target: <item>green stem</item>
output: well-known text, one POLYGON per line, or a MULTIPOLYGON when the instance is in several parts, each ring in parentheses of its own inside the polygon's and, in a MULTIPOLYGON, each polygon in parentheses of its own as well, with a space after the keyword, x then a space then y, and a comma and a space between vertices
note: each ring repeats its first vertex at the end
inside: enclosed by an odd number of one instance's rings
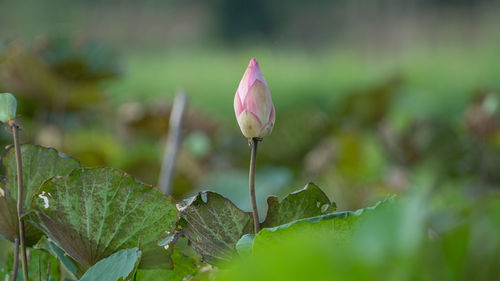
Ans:
POLYGON ((23 180, 21 151, 20 147, 19 134, 19 126, 14 122, 11 127, 13 133, 15 150, 16 159, 17 175, 17 185, 18 189, 17 204, 17 210, 19 229, 19 238, 21 250, 21 261, 23 272, 23 280, 28 281, 28 268, 26 250, 25 238, 24 227, 24 223, 21 217, 23 213, 22 207, 23 201, 23 180))
POLYGON ((256 200, 255 191, 255 174, 256 160, 258 144, 259 139, 257 138, 253 138, 250 140, 251 152, 251 156, 249 174, 249 186, 251 203, 254 223, 254 232, 257 233, 260 231, 260 227, 259 218, 256 200))

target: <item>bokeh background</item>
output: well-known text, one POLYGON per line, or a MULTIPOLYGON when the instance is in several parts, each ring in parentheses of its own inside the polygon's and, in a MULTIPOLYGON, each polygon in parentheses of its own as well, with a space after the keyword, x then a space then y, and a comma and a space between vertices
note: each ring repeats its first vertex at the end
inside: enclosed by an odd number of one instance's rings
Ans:
MULTIPOLYGON (((263 141, 258 158, 257 192, 262 205, 269 194, 283 195, 313 181, 337 202, 339 210, 353 209, 368 205, 390 194, 405 194, 416 188, 441 195, 432 198, 458 198, 456 204, 497 191, 500 183, 500 22, 498 1, 476 0, 413 0, 267 1, 199 0, 177 1, 39 1, 35 0, 17 1, 0 0, 0 92, 13 92, 20 101, 18 113, 24 129, 23 141, 54 147, 77 158, 89 166, 109 166, 125 170, 146 183, 157 184, 164 150, 172 101, 176 93, 183 90, 189 95, 189 111, 186 118, 183 143, 176 168, 173 195, 180 200, 202 189, 215 190, 232 199, 241 208, 248 210, 247 179, 249 148, 236 123, 232 105, 236 88, 250 59, 254 57, 258 60, 271 90, 277 114, 274 133, 263 141)), ((2 129, 0 140, 2 146, 11 143, 10 135, 2 129)))
MULTIPOLYGON (((241 1, 227 0, 144 1, 50 0, 0 1, 0 92, 13 92, 19 101, 18 115, 23 141, 54 147, 79 159, 86 166, 109 166, 122 169, 149 184, 157 185, 167 136, 172 102, 176 94, 185 90, 189 98, 183 141, 176 166, 173 196, 180 200, 205 189, 216 190, 245 210, 250 210, 247 186, 250 150, 236 123, 232 104, 235 91, 251 57, 257 58, 273 96, 277 116, 274 132, 263 140, 258 156, 257 193, 261 212, 265 212, 266 195, 284 195, 312 181, 322 188, 341 210, 351 210, 372 205, 389 194, 396 194, 397 205, 372 217, 353 238, 354 243, 340 246, 329 239, 310 239, 318 233, 306 231, 269 247, 261 257, 240 261, 224 280, 255 280, 255 273, 263 274, 259 280, 403 280, 498 280, 500 255, 500 5, 496 0, 336 0, 241 1)), ((7 264, 9 243, 0 240, 0 264, 7 264)), ((195 280, 207 280, 218 271, 203 266, 195 280)), ((0 129, 0 147, 11 144, 11 136, 0 129)))

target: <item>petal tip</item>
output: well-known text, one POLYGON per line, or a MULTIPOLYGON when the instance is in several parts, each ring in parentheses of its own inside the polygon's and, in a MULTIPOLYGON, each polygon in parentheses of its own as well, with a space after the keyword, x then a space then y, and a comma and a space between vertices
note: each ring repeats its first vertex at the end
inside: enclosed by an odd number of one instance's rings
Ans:
POLYGON ((254 58, 252 58, 249 63, 249 67, 253 67, 258 66, 258 63, 256 59, 254 58))

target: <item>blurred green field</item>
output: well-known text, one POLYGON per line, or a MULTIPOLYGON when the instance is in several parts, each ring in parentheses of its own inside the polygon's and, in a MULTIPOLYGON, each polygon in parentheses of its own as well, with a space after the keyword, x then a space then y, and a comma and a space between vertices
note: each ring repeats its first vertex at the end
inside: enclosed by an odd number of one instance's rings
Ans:
POLYGON ((346 48, 336 49, 326 49, 308 53, 304 51, 267 48, 240 50, 225 50, 217 49, 197 51, 190 50, 171 52, 133 52, 123 54, 123 77, 109 86, 109 96, 116 105, 128 101, 142 101, 154 99, 171 99, 177 90, 184 89, 189 95, 193 106, 208 113, 222 121, 233 122, 233 97, 242 74, 251 57, 256 57, 260 63, 271 90, 278 115, 279 126, 279 112, 306 105, 312 105, 327 111, 345 96, 354 92, 361 92, 393 78, 402 79, 402 86, 394 107, 398 114, 412 116, 417 118, 434 117, 452 119, 461 113, 469 98, 480 89, 500 89, 500 60, 498 44, 488 43, 473 48, 441 45, 437 48, 423 47, 416 47, 401 53, 384 53, 382 49, 379 55, 366 55, 346 48))

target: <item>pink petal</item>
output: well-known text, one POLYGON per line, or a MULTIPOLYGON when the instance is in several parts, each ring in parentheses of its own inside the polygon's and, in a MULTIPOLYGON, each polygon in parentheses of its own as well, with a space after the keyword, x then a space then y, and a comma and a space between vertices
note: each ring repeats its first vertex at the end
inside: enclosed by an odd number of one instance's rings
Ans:
POLYGON ((271 96, 268 87, 264 83, 259 80, 256 80, 249 90, 244 101, 243 106, 246 110, 256 115, 261 123, 263 124, 267 123, 273 106, 271 96))
POLYGON ((254 57, 250 61, 248 66, 242 78, 238 87, 237 92, 240 96, 240 100, 245 100, 247 94, 250 88, 255 82, 256 80, 260 80, 262 82, 267 86, 267 84, 261 71, 258 63, 254 57))
POLYGON ((236 93, 234 99, 234 108, 236 116, 237 117, 239 116, 244 109, 239 96, 238 93, 236 93))

